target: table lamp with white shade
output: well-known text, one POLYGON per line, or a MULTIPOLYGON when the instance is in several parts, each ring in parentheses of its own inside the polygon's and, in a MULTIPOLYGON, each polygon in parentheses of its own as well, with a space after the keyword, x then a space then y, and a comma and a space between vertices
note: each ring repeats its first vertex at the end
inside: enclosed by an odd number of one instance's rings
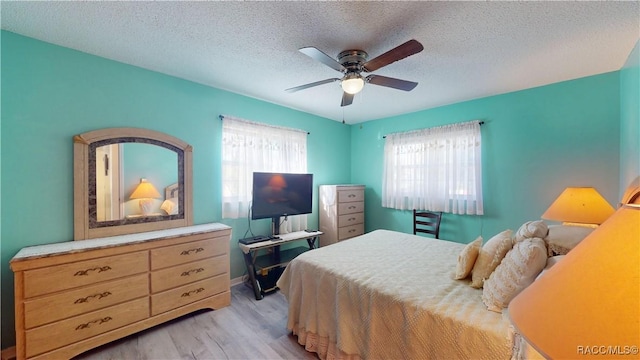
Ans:
POLYGON ((148 182, 146 179, 142 178, 140 182, 132 194, 131 193, 130 199, 139 199, 139 203, 142 215, 149 215, 152 213, 154 201, 153 199, 161 198, 161 196, 152 183, 148 182))

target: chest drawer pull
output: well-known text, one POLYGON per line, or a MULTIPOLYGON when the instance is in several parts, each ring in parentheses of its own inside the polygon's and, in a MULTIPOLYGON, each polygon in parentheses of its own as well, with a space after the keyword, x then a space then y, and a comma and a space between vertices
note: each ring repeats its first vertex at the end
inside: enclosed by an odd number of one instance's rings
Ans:
POLYGON ((202 251, 204 251, 204 248, 201 247, 199 248, 187 250, 181 252, 180 255, 190 255, 191 252, 195 252, 196 254, 202 251))
POLYGON ((98 300, 108 296, 112 294, 111 292, 107 291, 105 291, 105 292, 92 295, 83 298, 79 298, 73 303, 78 304, 90 302, 88 301, 93 298, 98 298, 98 300))
POLYGON ((194 269, 187 271, 181 273, 181 276, 189 276, 193 273, 196 274, 201 272, 205 270, 204 268, 197 268, 199 269, 194 269))
POLYGON ((101 267, 97 267, 85 270, 81 270, 76 272, 74 275, 75 276, 86 276, 90 274, 88 273, 92 271, 96 271, 99 273, 113 269, 109 266, 103 266, 101 267))
POLYGON ((112 318, 108 316, 103 318, 91 321, 87 323, 78 325, 75 329, 76 330, 81 330, 89 328, 91 325, 92 324, 97 324, 99 325, 107 322, 111 320, 112 320, 112 318))
POLYGON ((197 294, 205 290, 205 289, 201 287, 195 290, 190 291, 182 294, 181 297, 187 297, 192 295, 193 294, 197 294))

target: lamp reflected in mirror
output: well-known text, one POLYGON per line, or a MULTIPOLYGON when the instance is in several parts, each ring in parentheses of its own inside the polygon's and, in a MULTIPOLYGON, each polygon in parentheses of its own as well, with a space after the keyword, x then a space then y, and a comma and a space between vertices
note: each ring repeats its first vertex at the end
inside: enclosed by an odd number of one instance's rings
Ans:
POLYGON ((139 184, 129 198, 133 200, 139 199, 139 204, 142 216, 148 216, 153 213, 154 203, 154 199, 162 198, 160 194, 157 190, 152 183, 148 182, 146 179, 142 178, 139 184))

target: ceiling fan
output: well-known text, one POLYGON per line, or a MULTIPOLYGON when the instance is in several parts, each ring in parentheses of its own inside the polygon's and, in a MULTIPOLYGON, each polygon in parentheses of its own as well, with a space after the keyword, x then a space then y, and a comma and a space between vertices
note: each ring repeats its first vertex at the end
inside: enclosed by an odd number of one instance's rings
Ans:
POLYGON ((425 48, 416 40, 412 39, 394 48, 379 56, 367 61, 368 54, 362 50, 346 50, 341 52, 336 60, 314 47, 307 47, 299 49, 300 52, 344 74, 343 78, 332 78, 311 83, 287 89, 285 91, 290 92, 294 92, 316 86, 339 81, 343 90, 343 94, 341 106, 352 105, 354 95, 361 91, 364 86, 364 82, 406 91, 410 91, 416 87, 419 83, 384 76, 371 74, 365 77, 360 74, 363 72, 370 73, 378 69, 397 61, 420 52, 425 48))

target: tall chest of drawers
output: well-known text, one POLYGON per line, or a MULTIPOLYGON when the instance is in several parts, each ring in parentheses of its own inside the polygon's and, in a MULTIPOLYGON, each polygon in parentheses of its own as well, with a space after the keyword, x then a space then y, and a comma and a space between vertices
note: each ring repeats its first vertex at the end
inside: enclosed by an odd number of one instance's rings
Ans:
POLYGON ((205 224, 180 228, 105 238, 61 243, 24 248, 10 261, 15 280, 16 352, 18 359, 70 358, 90 349, 200 309, 208 308, 217 309, 230 304, 229 244, 232 229, 223 224, 205 224))
POLYGON ((325 246, 360 235, 364 234, 364 193, 365 189, 364 185, 321 185, 319 188, 319 230, 324 233, 320 237, 320 246, 325 246))

